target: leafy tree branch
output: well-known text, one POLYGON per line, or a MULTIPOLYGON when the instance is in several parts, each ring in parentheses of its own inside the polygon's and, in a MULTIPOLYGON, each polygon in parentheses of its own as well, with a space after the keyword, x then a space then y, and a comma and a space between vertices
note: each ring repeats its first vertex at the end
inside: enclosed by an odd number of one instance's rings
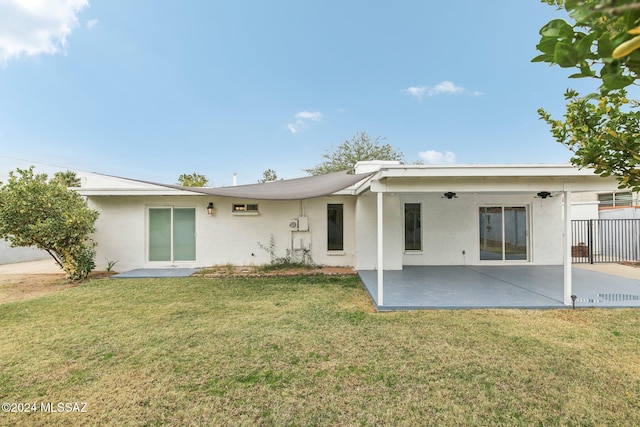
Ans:
POLYGON ((8 182, 0 187, 0 237, 10 242, 11 247, 26 246, 34 246, 47 252, 64 271, 70 280, 80 280, 86 278, 94 267, 95 243, 88 237, 95 231, 94 224, 98 216, 98 211, 89 209, 84 198, 74 191, 67 188, 67 183, 55 178, 49 181, 46 174, 34 174, 33 166, 28 169, 18 169, 10 172, 8 182))
POLYGON ((556 19, 550 21, 540 29, 541 40, 536 47, 540 53, 532 62, 542 62, 578 70, 569 78, 592 78, 600 80, 599 92, 583 96, 571 88, 565 93, 566 109, 563 120, 554 119, 542 108, 538 110, 541 119, 550 125, 553 136, 574 153, 571 162, 579 166, 591 167, 602 176, 615 176, 621 188, 630 187, 636 191, 640 190, 640 115, 638 102, 627 98, 626 88, 636 83, 640 75, 640 2, 629 0, 541 0, 565 11, 572 20, 556 19))
POLYGON ((404 156, 402 152, 394 148, 388 144, 383 144, 385 138, 377 137, 372 140, 366 132, 362 132, 353 136, 351 140, 345 140, 339 147, 333 147, 323 155, 324 161, 313 168, 305 169, 306 172, 312 175, 318 175, 347 170, 352 170, 358 161, 377 160, 391 160, 404 161, 404 156))

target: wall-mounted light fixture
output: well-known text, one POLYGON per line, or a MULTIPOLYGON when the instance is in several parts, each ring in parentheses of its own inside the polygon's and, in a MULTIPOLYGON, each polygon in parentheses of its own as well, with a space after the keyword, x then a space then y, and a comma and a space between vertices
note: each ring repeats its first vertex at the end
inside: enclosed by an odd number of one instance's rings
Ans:
POLYGON ((448 199, 457 198, 457 197, 456 193, 452 192, 447 192, 442 195, 448 199))
POLYGON ((551 193, 547 191, 542 191, 538 193, 537 192, 537 196, 543 199, 546 199, 548 197, 552 197, 551 193))
POLYGON ((207 206, 207 211, 209 215, 212 215, 214 213, 215 209, 213 202, 209 202, 209 204, 207 206))

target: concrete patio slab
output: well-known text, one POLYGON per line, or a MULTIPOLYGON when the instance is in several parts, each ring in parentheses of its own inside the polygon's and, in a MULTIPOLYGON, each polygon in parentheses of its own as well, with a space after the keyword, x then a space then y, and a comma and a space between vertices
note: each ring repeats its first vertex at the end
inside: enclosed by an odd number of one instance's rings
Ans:
MULTIPOLYGON (((566 308, 563 302, 563 266, 408 266, 400 271, 384 271, 384 306, 378 305, 377 286, 377 272, 373 270, 359 271, 360 276, 374 302, 379 310, 448 309, 493 308, 525 308, 532 309, 555 308, 566 308)), ((573 292, 577 297, 576 307, 640 307, 640 280, 578 268, 572 268, 573 292)))
POLYGON ((169 278, 188 277, 200 270, 196 268, 171 268, 167 269, 137 269, 113 275, 111 278, 119 279, 134 278, 169 278))

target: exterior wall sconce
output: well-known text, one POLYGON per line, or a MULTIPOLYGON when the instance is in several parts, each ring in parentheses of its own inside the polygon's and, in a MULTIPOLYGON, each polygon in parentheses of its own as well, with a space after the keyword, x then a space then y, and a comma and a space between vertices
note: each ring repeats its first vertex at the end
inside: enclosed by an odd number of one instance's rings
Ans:
POLYGON ((456 193, 452 192, 447 192, 442 195, 448 199, 457 198, 457 197, 456 193))
POLYGON ((206 208, 209 215, 212 215, 214 213, 215 209, 213 202, 209 202, 209 203, 206 208))
POLYGON ((548 197, 552 197, 551 193, 547 191, 542 191, 538 193, 537 192, 537 196, 543 199, 546 199, 548 197))

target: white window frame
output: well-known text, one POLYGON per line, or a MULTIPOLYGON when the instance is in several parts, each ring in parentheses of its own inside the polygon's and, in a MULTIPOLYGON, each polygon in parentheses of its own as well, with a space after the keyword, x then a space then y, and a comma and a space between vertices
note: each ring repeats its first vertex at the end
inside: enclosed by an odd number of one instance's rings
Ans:
POLYGON ((259 210, 259 205, 256 203, 232 203, 231 208, 232 214, 237 215, 259 215, 260 211, 259 210))
POLYGON ((166 206, 146 206, 146 231, 145 229, 146 236, 146 249, 145 262, 154 264, 159 263, 187 264, 196 262, 197 258, 197 208, 193 206, 177 206, 170 205, 166 206), (194 218, 195 234, 194 248, 195 250, 193 260, 175 260, 174 245, 174 209, 193 209, 195 214, 194 218), (150 210, 161 210, 166 209, 170 210, 170 222, 171 226, 170 233, 170 260, 150 260, 151 252, 150 244, 151 244, 149 232, 150 234, 150 210))
MULTIPOLYGON (((501 208, 502 216, 501 232, 502 234, 502 260, 493 260, 481 259, 481 252, 479 247, 477 247, 478 252, 477 253, 478 262, 484 265, 492 264, 519 263, 532 263, 532 255, 531 232, 532 228, 531 215, 531 205, 524 203, 492 203, 490 204, 483 204, 476 207, 476 215, 478 215, 480 208, 501 208), (506 259, 505 225, 504 216, 504 208, 515 208, 517 207, 525 207, 525 220, 526 228, 525 233, 526 259, 506 259)), ((479 224, 476 228, 477 235, 476 244, 480 244, 480 229, 479 224)))

